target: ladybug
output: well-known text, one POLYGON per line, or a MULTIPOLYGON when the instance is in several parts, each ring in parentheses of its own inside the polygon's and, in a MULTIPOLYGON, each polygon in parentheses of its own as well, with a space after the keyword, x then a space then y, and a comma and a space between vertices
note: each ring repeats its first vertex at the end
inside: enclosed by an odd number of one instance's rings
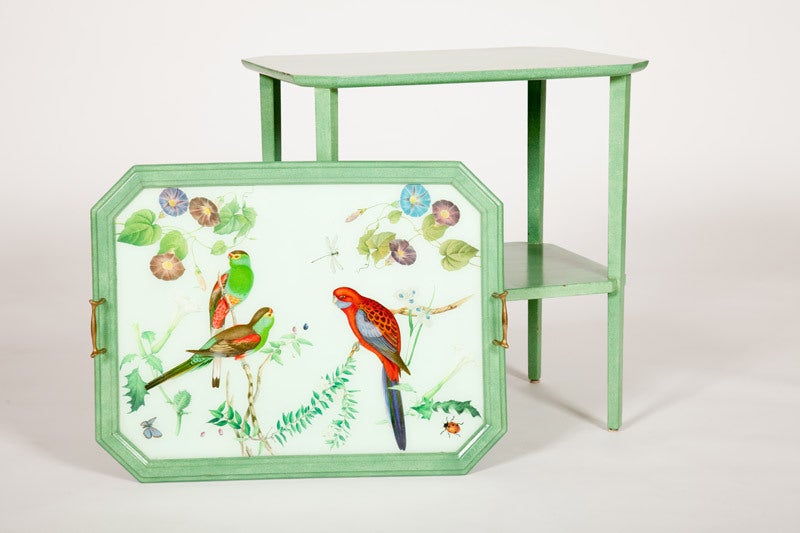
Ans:
POLYGON ((455 435, 460 437, 459 433, 461 430, 461 422, 454 421, 455 417, 451 417, 450 420, 445 420, 441 434, 448 433, 448 437, 455 435))

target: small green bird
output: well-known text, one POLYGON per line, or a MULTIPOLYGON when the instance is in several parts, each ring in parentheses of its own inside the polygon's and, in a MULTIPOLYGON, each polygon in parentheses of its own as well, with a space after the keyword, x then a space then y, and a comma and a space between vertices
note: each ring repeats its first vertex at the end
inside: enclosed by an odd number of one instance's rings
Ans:
POLYGON ((221 362, 223 358, 230 357, 241 359, 251 352, 259 350, 266 342, 270 331, 274 323, 273 310, 267 306, 256 311, 249 323, 245 325, 236 325, 219 332, 207 341, 199 350, 186 350, 193 354, 190 358, 147 383, 144 388, 148 390, 178 376, 195 369, 201 368, 213 362, 212 379, 212 387, 218 388, 220 384, 221 362))
POLYGON ((228 313, 232 312, 232 308, 246 299, 252 289, 254 281, 254 275, 251 265, 249 253, 241 250, 234 250, 228 254, 230 269, 219 277, 212 290, 209 302, 209 315, 212 331, 222 328, 228 313))

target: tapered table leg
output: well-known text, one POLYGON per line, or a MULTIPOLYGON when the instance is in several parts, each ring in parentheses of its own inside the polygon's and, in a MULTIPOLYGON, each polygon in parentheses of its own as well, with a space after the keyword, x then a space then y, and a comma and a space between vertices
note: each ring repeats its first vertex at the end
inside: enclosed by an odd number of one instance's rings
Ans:
POLYGON ((262 136, 262 160, 266 162, 281 160, 281 114, 280 81, 264 75, 260 75, 261 126, 262 136))
POLYGON ((608 388, 608 429, 617 430, 621 426, 622 403, 622 373, 625 271, 627 181, 630 99, 630 75, 611 77, 610 82, 609 146, 609 164, 608 175, 609 185, 608 208, 608 274, 615 284, 615 290, 608 295, 608 368, 607 372, 608 388))
POLYGON ((315 88, 315 108, 316 130, 316 155, 318 161, 334 161, 338 160, 338 89, 319 88, 315 88))
MULTIPOLYGON (((544 171, 545 135, 546 80, 530 80, 528 84, 528 121, 528 157, 527 161, 528 183, 528 243, 542 243, 543 235, 544 171)), ((539 381, 541 377, 542 303, 540 299, 528 300, 528 376, 531 381, 539 381)))

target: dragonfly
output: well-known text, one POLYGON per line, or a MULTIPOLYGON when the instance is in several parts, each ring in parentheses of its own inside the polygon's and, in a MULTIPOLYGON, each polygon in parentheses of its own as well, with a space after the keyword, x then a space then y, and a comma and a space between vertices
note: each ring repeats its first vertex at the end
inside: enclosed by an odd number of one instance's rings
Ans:
POLYGON ((151 419, 141 422, 141 426, 143 427, 143 435, 148 439, 154 438, 158 438, 162 437, 162 433, 152 425, 156 419, 156 417, 151 418, 151 419))
POLYGON ((332 239, 326 236, 325 241, 329 252, 318 258, 310 262, 313 263, 320 261, 326 258, 330 258, 330 266, 331 272, 335 273, 338 270, 343 270, 343 267, 340 263, 337 257, 340 253, 337 246, 338 236, 334 236, 332 239))

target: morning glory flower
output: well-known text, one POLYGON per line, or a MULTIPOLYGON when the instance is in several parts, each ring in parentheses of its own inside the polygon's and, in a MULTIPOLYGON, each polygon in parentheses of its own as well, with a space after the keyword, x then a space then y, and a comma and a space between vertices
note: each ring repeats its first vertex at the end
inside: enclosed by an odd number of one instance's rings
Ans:
POLYGON ((400 206, 405 214, 414 217, 420 217, 427 211, 430 205, 430 195, 425 187, 420 184, 409 184, 404 187, 401 193, 400 202, 400 206))
POLYGON ((189 206, 189 201, 187 196, 181 189, 175 188, 166 188, 159 194, 159 202, 162 209, 166 214, 175 217, 181 215, 186 212, 189 206))

